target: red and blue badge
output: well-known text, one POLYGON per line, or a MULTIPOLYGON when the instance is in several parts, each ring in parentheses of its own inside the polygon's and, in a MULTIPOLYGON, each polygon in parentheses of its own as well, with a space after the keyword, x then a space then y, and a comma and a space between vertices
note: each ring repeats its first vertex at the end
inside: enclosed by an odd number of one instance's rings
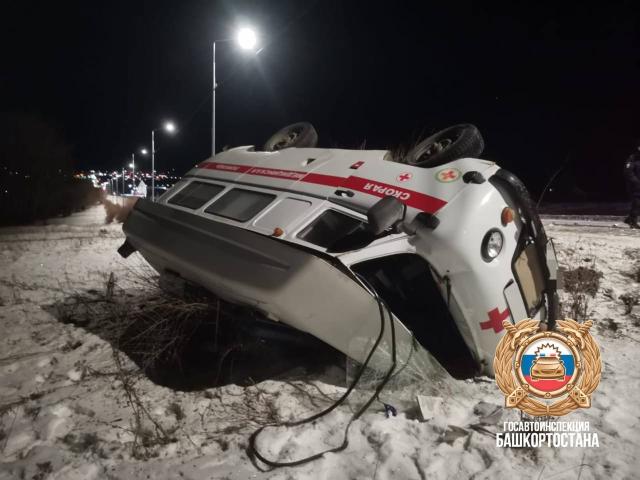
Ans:
POLYGON ((520 373, 526 383, 535 389, 544 392, 553 392, 562 388, 570 382, 576 372, 575 365, 576 361, 571 349, 563 342, 555 338, 549 339, 543 338, 534 341, 526 347, 520 359, 520 373))

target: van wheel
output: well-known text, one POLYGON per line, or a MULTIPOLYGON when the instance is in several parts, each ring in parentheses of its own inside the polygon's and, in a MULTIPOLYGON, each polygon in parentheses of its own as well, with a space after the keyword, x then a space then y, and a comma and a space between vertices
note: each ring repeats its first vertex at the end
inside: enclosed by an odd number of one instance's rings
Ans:
POLYGON ((295 147, 300 148, 313 148, 317 145, 318 137, 316 130, 309 122, 299 122, 287 126, 283 128, 270 137, 264 146, 264 151, 278 151, 287 148, 295 147))
POLYGON ((478 129, 474 125, 468 124, 461 124, 450 127, 430 136, 416 145, 407 155, 406 162, 411 165, 424 168, 436 167, 457 159, 469 157, 476 158, 481 154, 484 148, 484 141, 478 129))

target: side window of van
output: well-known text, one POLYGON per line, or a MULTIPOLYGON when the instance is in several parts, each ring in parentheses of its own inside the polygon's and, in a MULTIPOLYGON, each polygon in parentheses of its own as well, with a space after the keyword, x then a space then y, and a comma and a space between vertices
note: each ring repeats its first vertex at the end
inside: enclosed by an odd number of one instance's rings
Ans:
POLYGON ((292 198, 284 198, 278 203, 263 214, 254 222, 254 226, 265 230, 271 232, 277 227, 283 227, 300 218, 307 210, 311 208, 312 203, 308 201, 292 198))
POLYGON ((205 212, 241 222, 245 222, 252 218, 267 207, 276 197, 276 195, 250 190, 240 189, 232 189, 215 201, 205 209, 205 212))
POLYGON ((223 190, 225 187, 219 185, 196 181, 189 184, 168 200, 168 203, 192 209, 196 209, 202 206, 223 190))

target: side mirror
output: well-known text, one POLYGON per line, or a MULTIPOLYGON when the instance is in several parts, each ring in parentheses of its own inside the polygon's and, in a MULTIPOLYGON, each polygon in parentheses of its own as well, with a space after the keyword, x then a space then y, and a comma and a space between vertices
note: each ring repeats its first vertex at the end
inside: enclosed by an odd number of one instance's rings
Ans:
POLYGON ((391 228, 397 228, 405 216, 406 206, 396 198, 391 196, 386 196, 380 200, 369 209, 367 214, 369 229, 374 235, 378 235, 391 228))
POLYGON ((434 230, 439 225, 440 221, 436 216, 430 213, 424 212, 420 212, 415 216, 414 220, 410 223, 404 222, 401 226, 402 230, 406 233, 410 235, 415 235, 419 227, 425 227, 434 230))

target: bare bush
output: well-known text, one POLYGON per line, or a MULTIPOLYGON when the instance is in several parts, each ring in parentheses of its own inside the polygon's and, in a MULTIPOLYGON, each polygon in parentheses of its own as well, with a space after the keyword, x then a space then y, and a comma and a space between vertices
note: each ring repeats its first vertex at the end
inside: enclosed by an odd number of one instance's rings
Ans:
POLYGON ((75 453, 86 453, 84 452, 98 453, 99 441, 97 434, 93 433, 94 432, 88 433, 85 432, 77 435, 73 433, 69 433, 62 438, 62 442, 67 445, 70 450, 75 453))
POLYGON ((614 319, 610 318, 604 318, 597 323, 597 327, 600 332, 609 332, 615 334, 620 330, 620 326, 614 319))
POLYGON ((561 306, 563 316, 574 319, 578 321, 583 321, 587 319, 589 315, 589 309, 590 299, 596 295, 600 287, 600 281, 603 275, 602 273, 596 270, 595 259, 594 255, 585 255, 583 246, 577 249, 567 250, 568 257, 566 258, 562 276, 563 284, 563 289, 565 293, 561 306), (583 266, 586 262, 590 266, 583 266))
POLYGON ((107 223, 111 223, 115 221, 122 224, 126 219, 135 205, 138 199, 137 197, 119 197, 123 200, 121 204, 112 202, 112 201, 105 199, 102 202, 105 209, 106 216, 105 221, 107 223))
POLYGON ((629 271, 623 273, 628 276, 635 282, 636 282, 640 283, 640 262, 636 262, 631 268, 629 271))
POLYGON ((640 294, 633 292, 627 292, 629 293, 621 294, 619 298, 623 303, 625 307, 625 314, 627 315, 631 314, 633 307, 640 304, 640 294))
POLYGON ((633 260, 640 260, 640 248, 625 248, 623 252, 626 256, 633 260))
POLYGON ((603 275, 594 269, 582 266, 577 267, 577 268, 565 270, 563 273, 564 289, 568 292, 584 293, 594 298, 598 291, 600 284, 600 280, 603 275))
POLYGON ((121 351, 116 348, 112 348, 113 358, 116 367, 117 375, 128 404, 132 411, 132 416, 130 427, 134 437, 132 445, 132 454, 135 458, 142 459, 146 459, 156 456, 153 447, 167 444, 176 441, 175 437, 172 435, 175 430, 169 430, 163 427, 159 421, 152 416, 139 394, 136 386, 139 376, 137 372, 133 372, 124 366, 126 362, 121 351))
POLYGON ((53 467, 51 461, 46 461, 41 463, 36 463, 37 471, 32 477, 32 480, 43 480, 46 478, 48 478, 53 471, 53 467))
POLYGON ((572 318, 579 322, 586 320, 588 316, 589 302, 588 296, 583 293, 572 293, 569 298, 569 302, 562 304, 565 319, 566 318, 572 318))
POLYGON ((167 408, 167 411, 175 417, 177 421, 182 421, 185 417, 186 416, 182 407, 179 402, 171 402, 167 408))

